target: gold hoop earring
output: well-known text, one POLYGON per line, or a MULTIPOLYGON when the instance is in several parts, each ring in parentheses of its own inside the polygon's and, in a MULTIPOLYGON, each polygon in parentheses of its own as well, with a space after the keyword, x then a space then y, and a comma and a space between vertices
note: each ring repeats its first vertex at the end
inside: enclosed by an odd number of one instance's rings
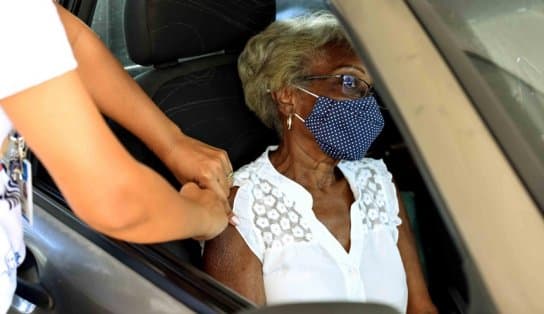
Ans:
POLYGON ((287 126, 288 130, 291 130, 292 124, 292 115, 294 114, 289 114, 288 118, 287 119, 287 126))

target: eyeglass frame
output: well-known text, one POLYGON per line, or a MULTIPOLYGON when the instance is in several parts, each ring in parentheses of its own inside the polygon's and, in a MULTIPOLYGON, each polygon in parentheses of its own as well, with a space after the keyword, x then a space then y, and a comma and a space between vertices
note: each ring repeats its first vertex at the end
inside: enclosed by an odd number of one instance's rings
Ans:
POLYGON ((374 94, 374 87, 364 80, 359 78, 354 75, 350 74, 326 74, 324 75, 309 75, 301 77, 300 80, 305 81, 319 80, 323 80, 331 78, 338 78, 342 79, 342 83, 343 85, 344 76, 352 76, 355 80, 359 80, 367 86, 367 89, 365 94, 358 97, 366 97, 370 96, 374 94))

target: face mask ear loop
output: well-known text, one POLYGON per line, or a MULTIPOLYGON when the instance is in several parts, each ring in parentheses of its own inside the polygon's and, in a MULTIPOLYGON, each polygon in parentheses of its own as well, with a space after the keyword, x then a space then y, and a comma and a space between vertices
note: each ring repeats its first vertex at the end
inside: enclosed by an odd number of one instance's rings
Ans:
POLYGON ((293 115, 302 122, 305 123, 305 119, 302 118, 299 114, 295 113, 291 114, 293 115))
POLYGON ((320 97, 316 94, 304 88, 299 86, 294 86, 300 90, 305 92, 310 95, 316 97, 314 98, 318 98, 320 97))
MULTIPOLYGON (((311 92, 304 88, 299 86, 295 85, 296 88, 310 95, 316 97, 314 98, 318 98, 320 97, 316 94, 312 92, 311 92)), ((292 113, 292 115, 293 115, 302 122, 305 123, 305 119, 303 119, 300 115, 296 113, 292 113)))

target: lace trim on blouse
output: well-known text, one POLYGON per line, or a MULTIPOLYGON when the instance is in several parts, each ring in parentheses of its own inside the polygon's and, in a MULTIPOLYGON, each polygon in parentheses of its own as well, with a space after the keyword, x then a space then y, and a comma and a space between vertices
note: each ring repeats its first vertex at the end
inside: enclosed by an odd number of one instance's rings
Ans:
POLYGON ((395 228, 401 223, 398 213, 398 206, 396 198, 391 197, 389 205, 387 201, 387 195, 395 196, 396 192, 392 183, 392 176, 381 161, 369 159, 364 159, 357 164, 351 163, 347 163, 344 167, 349 169, 355 173, 356 183, 357 188, 361 196, 355 201, 360 211, 363 225, 363 230, 366 232, 373 229, 378 226, 389 226, 395 228))
POLYGON ((261 177, 254 167, 239 170, 236 176, 235 185, 237 185, 237 181, 247 179, 251 182, 251 187, 252 201, 251 208, 254 226, 258 229, 266 249, 275 248, 280 248, 290 243, 296 242, 311 241, 313 237, 311 230, 306 221, 295 209, 296 203, 282 192, 280 188, 269 180, 261 177))

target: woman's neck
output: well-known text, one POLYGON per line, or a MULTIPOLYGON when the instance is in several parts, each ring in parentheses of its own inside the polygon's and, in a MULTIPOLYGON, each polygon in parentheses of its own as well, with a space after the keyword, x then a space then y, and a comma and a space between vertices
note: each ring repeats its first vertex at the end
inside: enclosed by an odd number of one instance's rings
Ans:
POLYGON ((311 189, 325 189, 331 186, 342 178, 342 174, 336 167, 339 161, 331 158, 322 152, 316 143, 308 144, 298 143, 292 139, 291 141, 282 141, 277 150, 270 153, 269 157, 272 164, 279 172, 295 181, 305 187, 311 189))

